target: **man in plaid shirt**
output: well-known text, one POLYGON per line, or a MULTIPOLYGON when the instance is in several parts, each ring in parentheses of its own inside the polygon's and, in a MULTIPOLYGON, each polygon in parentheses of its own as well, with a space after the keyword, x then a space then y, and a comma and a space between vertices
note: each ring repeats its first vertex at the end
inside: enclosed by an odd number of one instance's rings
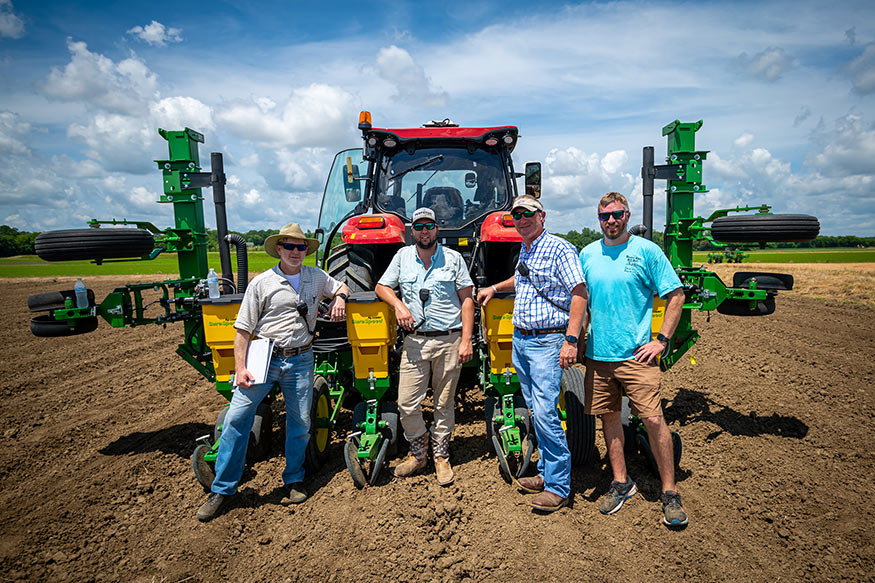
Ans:
POLYGON ((562 371, 577 360, 577 345, 587 299, 584 277, 575 246, 546 232, 544 226, 546 213, 538 199, 528 195, 515 198, 512 209, 516 229, 523 239, 517 270, 513 277, 479 291, 477 297, 479 304, 485 304, 498 292, 515 291, 513 322, 514 328, 512 359, 526 403, 531 412, 540 454, 537 476, 520 478, 517 483, 524 491, 538 494, 530 500, 530 505, 541 511, 552 512, 566 506, 570 496, 571 456, 557 409, 562 371))

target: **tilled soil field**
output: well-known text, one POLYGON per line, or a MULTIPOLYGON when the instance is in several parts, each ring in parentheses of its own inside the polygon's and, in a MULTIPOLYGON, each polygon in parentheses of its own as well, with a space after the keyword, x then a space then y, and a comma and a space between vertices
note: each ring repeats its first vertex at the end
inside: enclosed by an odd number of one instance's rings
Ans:
MULTIPOLYGON (((601 457, 593 465, 573 470, 573 505, 549 516, 532 513, 523 494, 502 481, 484 437, 483 394, 476 388, 467 389, 451 451, 458 479, 451 488, 438 488, 432 471, 405 481, 384 477, 376 487, 355 490, 340 455, 350 413, 344 413, 332 441, 329 462, 308 480, 312 498, 294 509, 280 505, 281 439, 268 457, 247 471, 239 494, 225 514, 205 525, 193 517, 205 495, 192 474, 190 458, 195 438, 210 432, 224 399, 173 352, 181 337, 181 325, 112 329, 103 322, 95 333, 63 339, 37 338, 29 334, 26 297, 33 293, 72 288, 72 278, 49 280, 0 280, 2 327, 7 343, 0 372, 0 530, 0 580, 7 581, 552 581, 858 581, 875 579, 875 538, 872 534, 875 463, 872 417, 875 412, 875 308, 781 293, 776 314, 758 319, 694 314, 702 338, 692 351, 696 365, 685 359, 664 376, 665 417, 682 436, 684 445, 678 484, 691 521, 686 531, 668 531, 661 523, 659 484, 642 457, 630 459, 630 470, 641 490, 616 516, 600 516, 595 504, 610 482, 601 434, 597 439, 601 457)), ((99 297, 133 278, 89 278, 99 297)))

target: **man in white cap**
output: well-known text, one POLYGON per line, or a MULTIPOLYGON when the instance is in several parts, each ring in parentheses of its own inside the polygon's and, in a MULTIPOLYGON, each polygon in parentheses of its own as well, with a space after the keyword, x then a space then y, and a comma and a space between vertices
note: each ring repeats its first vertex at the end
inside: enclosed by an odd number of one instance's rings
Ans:
POLYGON ((397 477, 408 477, 422 470, 426 465, 429 435, 422 416, 421 406, 431 379, 434 399, 434 422, 431 432, 431 442, 437 482, 444 487, 455 481, 449 458, 449 443, 454 427, 455 391, 462 365, 473 357, 472 337, 474 316, 473 283, 461 254, 437 243, 438 228, 434 210, 420 207, 412 215, 412 234, 415 244, 399 249, 376 286, 376 294, 394 309, 398 323, 410 333, 405 337, 399 377, 398 402, 401 423, 410 446, 410 455, 393 471, 397 477), (396 297, 393 288, 400 286, 401 298, 396 297))
POLYGON ((515 291, 513 321, 514 329, 512 359, 526 403, 531 412, 540 455, 537 476, 519 478, 517 483, 523 491, 538 494, 529 501, 531 507, 544 512, 552 512, 567 505, 570 497, 571 469, 571 456, 557 408, 563 369, 570 367, 577 360, 577 346, 586 304, 587 292, 576 248, 570 243, 545 231, 545 214, 541 201, 531 196, 525 195, 516 198, 511 205, 515 228, 523 239, 516 273, 513 277, 479 291, 476 299, 484 305, 499 291, 515 291))
POLYGON ((335 298, 329 310, 331 319, 337 321, 345 319, 345 302, 349 289, 319 269, 302 265, 305 256, 315 252, 318 247, 318 241, 305 235, 297 223, 288 223, 277 234, 267 237, 264 247, 267 254, 280 260, 276 266, 254 278, 247 288, 234 325, 236 332, 234 345, 236 386, 225 419, 215 466, 216 476, 207 499, 197 512, 198 520, 205 522, 217 516, 229 497, 235 494, 244 470, 247 446, 257 407, 277 383, 282 391, 286 409, 285 469, 283 473, 284 493, 283 504, 301 503, 308 497, 303 484, 305 451, 309 440, 310 418, 314 377, 314 360, 311 348, 319 303, 323 298, 335 298), (246 367, 246 357, 249 341, 254 336, 273 339, 275 343, 267 377, 263 383, 254 383, 255 378, 246 367))

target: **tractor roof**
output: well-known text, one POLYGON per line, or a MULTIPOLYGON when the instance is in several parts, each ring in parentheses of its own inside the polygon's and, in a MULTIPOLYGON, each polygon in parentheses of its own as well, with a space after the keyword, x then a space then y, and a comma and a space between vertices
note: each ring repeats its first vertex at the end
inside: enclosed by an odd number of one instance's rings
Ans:
POLYGON ((518 135, 518 128, 514 126, 476 127, 441 126, 428 126, 417 128, 372 128, 366 131, 367 134, 375 134, 385 136, 390 135, 396 137, 400 143, 413 140, 452 140, 485 142, 491 134, 499 141, 503 141, 506 135, 508 139, 507 144, 508 151, 512 151, 515 147, 518 135))

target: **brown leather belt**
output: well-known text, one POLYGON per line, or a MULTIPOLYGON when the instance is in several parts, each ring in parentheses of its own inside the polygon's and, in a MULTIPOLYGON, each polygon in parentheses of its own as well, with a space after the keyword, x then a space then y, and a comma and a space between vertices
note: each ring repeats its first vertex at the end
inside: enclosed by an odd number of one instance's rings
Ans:
POLYGON ((280 356, 289 357, 298 355, 307 351, 311 348, 312 342, 304 346, 300 347, 292 348, 288 348, 274 347, 273 349, 272 356, 280 356))
POLYGON ((565 328, 553 328, 537 329, 529 330, 518 328, 516 330, 525 336, 532 336, 550 334, 558 333, 565 334, 566 330, 565 328))
POLYGON ((439 331, 415 331, 411 333, 414 335, 429 337, 445 336, 457 332, 461 332, 461 327, 456 329, 439 331))

